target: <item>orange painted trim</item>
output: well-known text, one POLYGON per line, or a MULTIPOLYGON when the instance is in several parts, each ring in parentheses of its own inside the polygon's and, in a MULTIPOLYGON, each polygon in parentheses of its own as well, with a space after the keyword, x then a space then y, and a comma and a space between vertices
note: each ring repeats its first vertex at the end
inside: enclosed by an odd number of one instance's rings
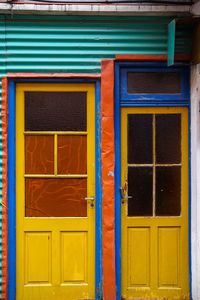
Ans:
POLYGON ((2 144, 3 148, 2 175, 2 229, 2 294, 1 299, 3 300, 7 300, 8 282, 8 221, 7 200, 7 183, 8 185, 7 178, 7 166, 8 152, 7 141, 8 119, 8 113, 7 109, 8 97, 8 82, 7 78, 3 78, 2 81, 2 144))
MULTIPOLYGON (((118 54, 120 55, 116 55, 115 58, 117 60, 124 60, 141 61, 153 61, 151 62, 158 61, 167 61, 167 55, 140 55, 134 54, 136 55, 128 54, 118 54)), ((191 55, 183 54, 178 54, 176 55, 175 56, 175 61, 191 61, 192 57, 191 55)))
POLYGON ((103 60, 102 63, 101 98, 102 124, 101 122, 102 132, 102 205, 102 241, 103 249, 102 253, 103 259, 103 298, 105 300, 115 300, 116 298, 115 264, 115 208, 114 203, 115 197, 114 170, 115 162, 114 139, 114 60, 103 60))
POLYGON ((22 73, 8 73, 7 76, 9 78, 61 78, 59 79, 66 78, 87 78, 96 79, 101 78, 101 74, 89 74, 85 73, 80 74, 68 73, 62 73, 64 74, 58 73, 22 73))

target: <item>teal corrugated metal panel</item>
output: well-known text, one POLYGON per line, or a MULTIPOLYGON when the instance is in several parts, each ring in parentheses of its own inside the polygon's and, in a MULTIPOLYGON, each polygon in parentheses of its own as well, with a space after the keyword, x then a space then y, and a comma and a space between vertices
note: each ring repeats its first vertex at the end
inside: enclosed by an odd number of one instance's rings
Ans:
MULTIPOLYGON (((117 54, 167 54, 167 25, 171 19, 167 17, 159 17, 91 16, 44 16, 18 15, 10 16, 0 16, 0 77, 9 72, 48 72, 65 73, 69 72, 80 73, 96 73, 100 71, 102 58, 113 58, 117 54)), ((191 32, 184 29, 178 28, 176 34, 176 53, 189 53, 190 49, 191 32)), ((2 193, 1 185, 2 171, 2 153, 1 122, 0 125, 0 196, 2 193)), ((1 258, 2 249, 1 236, 1 206, 0 209, 0 283, 2 279, 1 258)), ((0 83, 0 92, 1 90, 1 81, 0 83)))
MULTIPOLYGON (((6 17, 6 68, 7 72, 21 72, 25 71, 34 72, 87 72, 91 73, 100 72, 100 62, 102 58, 112 58, 117 54, 167 54, 167 25, 170 18, 142 17, 98 17, 90 16, 72 17, 74 16, 63 17, 34 17, 15 16, 12 18, 6 17)), ((185 47, 184 40, 180 36, 178 45, 178 52, 183 52, 185 47)), ((4 57, 0 57, 0 63, 4 61, 4 57)))
POLYGON ((176 21, 174 18, 168 25, 168 55, 167 53, 168 59, 167 58, 168 64, 168 66, 170 66, 174 64, 175 48, 175 39, 176 25, 176 21))
POLYGON ((167 41, 167 24, 170 19, 164 18, 149 18, 127 17, 71 17, 73 16, 58 18, 52 22, 52 18, 47 17, 43 18, 39 17, 27 20, 27 17, 18 16, 13 19, 7 18, 6 23, 6 51, 7 59, 6 68, 7 72, 21 72, 25 71, 34 72, 87 72, 91 73, 100 72, 100 63, 102 58, 112 58, 117 54, 125 53, 129 54, 136 53, 162 54, 166 53, 167 41))

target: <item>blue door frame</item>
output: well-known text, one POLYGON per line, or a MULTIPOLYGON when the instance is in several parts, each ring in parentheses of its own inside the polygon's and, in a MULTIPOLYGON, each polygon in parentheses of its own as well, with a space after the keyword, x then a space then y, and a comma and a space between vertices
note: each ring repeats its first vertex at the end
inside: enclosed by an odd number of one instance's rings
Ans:
POLYGON ((95 266, 96 264, 95 273, 95 299, 100 300, 102 297, 102 242, 101 226, 102 222, 101 203, 102 196, 101 181, 101 134, 100 103, 100 81, 92 79, 21 79, 9 79, 8 90, 8 300, 15 300, 16 290, 16 215, 15 174, 16 170, 15 155, 15 139, 16 141, 15 132, 15 105, 16 99, 15 92, 17 83, 68 83, 95 83, 95 126, 96 130, 95 143, 95 149, 96 171, 95 175, 96 187, 96 196, 95 200, 96 210, 95 220, 96 218, 95 228, 96 232, 95 237, 95 266))
POLYGON ((191 183, 191 163, 190 156, 191 158, 190 126, 191 122, 190 97, 190 77, 188 64, 184 63, 178 63, 171 67, 167 67, 167 63, 163 62, 117 62, 115 65, 115 94, 114 99, 115 129, 115 204, 115 248, 116 258, 115 262, 116 272, 116 300, 121 300, 121 222, 121 197, 120 193, 121 179, 121 119, 120 115, 121 113, 121 107, 141 107, 184 106, 188 106, 189 122, 188 138, 189 152, 189 158, 188 156, 189 164, 189 210, 188 214, 189 216, 188 225, 189 231, 188 235, 189 251, 189 280, 190 298, 192 299, 192 294, 191 284, 192 280, 191 263, 191 183), (127 75, 128 71, 153 72, 159 71, 160 72, 181 72, 181 91, 180 95, 175 95, 171 94, 167 95, 152 94, 134 95, 127 94, 127 75))

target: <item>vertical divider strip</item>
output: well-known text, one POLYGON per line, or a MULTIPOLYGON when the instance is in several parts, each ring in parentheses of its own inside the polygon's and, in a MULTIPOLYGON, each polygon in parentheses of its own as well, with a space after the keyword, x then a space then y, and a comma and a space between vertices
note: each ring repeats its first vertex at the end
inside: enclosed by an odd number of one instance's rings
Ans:
POLYGON ((110 60, 102 61, 102 70, 101 93, 101 97, 102 101, 101 105, 102 113, 102 174, 102 222, 103 255, 103 300, 116 300, 116 281, 115 258, 115 180, 114 176, 115 168, 115 155, 114 122, 114 61, 110 60))
POLYGON ((0 201, 2 217, 2 272, 1 293, 1 299, 8 299, 8 80, 5 76, 2 80, 2 196, 0 201))
POLYGON ((57 148, 57 144, 58 146, 57 139, 57 134, 55 134, 54 137, 54 175, 57 176, 58 168, 57 164, 58 160, 57 153, 58 155, 57 151, 58 153, 57 148))
POLYGON ((156 204, 156 166, 155 168, 156 160, 156 126, 155 122, 156 122, 155 114, 153 114, 153 216, 155 216, 156 204))

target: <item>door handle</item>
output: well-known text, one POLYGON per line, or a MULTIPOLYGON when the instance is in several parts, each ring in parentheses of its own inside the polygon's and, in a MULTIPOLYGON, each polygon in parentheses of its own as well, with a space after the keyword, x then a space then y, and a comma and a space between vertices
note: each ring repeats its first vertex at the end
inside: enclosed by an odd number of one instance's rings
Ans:
POLYGON ((124 188, 122 187, 120 187, 120 193, 121 199, 123 199, 125 195, 124 190, 124 188))
POLYGON ((125 195, 127 196, 124 196, 121 200, 121 201, 123 205, 126 201, 128 204, 128 200, 134 198, 131 196, 125 195))
POLYGON ((122 187, 120 187, 121 201, 123 205, 125 202, 126 201, 128 201, 128 199, 132 199, 133 197, 126 194, 126 190, 122 187))
POLYGON ((125 196, 124 199, 132 199, 134 197, 130 196, 125 196))
POLYGON ((94 197, 85 197, 85 200, 89 202, 91 207, 94 207, 94 203, 95 199, 94 197))

